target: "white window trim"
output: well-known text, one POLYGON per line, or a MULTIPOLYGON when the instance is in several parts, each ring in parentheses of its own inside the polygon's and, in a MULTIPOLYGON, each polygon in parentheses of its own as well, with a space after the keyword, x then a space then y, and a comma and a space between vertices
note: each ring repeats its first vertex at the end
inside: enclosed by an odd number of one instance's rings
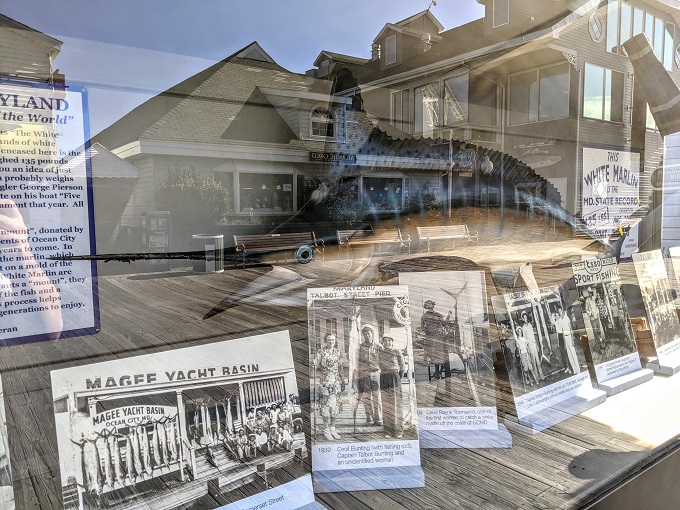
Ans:
MULTIPOLYGON (((624 104, 625 102, 625 91, 626 85, 624 72, 618 71, 607 67, 594 64, 590 62, 586 62, 584 65, 583 76, 583 95, 581 107, 581 117, 585 119, 615 124, 620 125, 625 124, 625 117, 626 109, 624 104), (604 118, 605 109, 604 96, 605 92, 604 88, 605 84, 605 80, 603 78, 603 86, 602 95, 603 103, 602 118, 585 116, 585 95, 586 65, 590 65, 598 68, 602 70, 603 74, 608 70, 614 73, 622 74, 624 79, 623 81, 622 102, 621 108, 622 108, 622 121, 608 120, 604 118)), ((610 118, 611 116, 611 110, 610 112, 610 118)))
POLYGON ((509 14, 510 0, 507 1, 507 16, 506 18, 508 21, 505 22, 500 24, 496 24, 495 16, 496 10, 496 0, 493 0, 492 9, 492 18, 493 28, 496 28, 509 24, 509 17, 510 18, 509 14))
MULTIPOLYGON (((566 64, 561 62, 560 63, 552 64, 515 73, 508 75, 508 80, 507 125, 508 127, 513 126, 531 125, 543 122, 548 122, 570 118, 569 112, 566 116, 547 119, 540 119, 540 88, 539 91, 539 118, 535 121, 512 124, 511 122, 510 107, 512 103, 512 95, 511 78, 520 75, 533 71, 538 74, 541 70, 564 65, 566 64)), ((567 63, 569 71, 569 79, 567 95, 569 106, 571 99, 571 66, 567 63)))
POLYGON ((321 140, 338 140, 338 122, 337 115, 333 108, 329 105, 325 104, 315 104, 310 110, 309 117, 309 133, 310 139, 321 140), (318 109, 323 109, 327 110, 330 114, 332 118, 333 130, 333 137, 314 135, 313 132, 314 112, 318 109))
POLYGON ((396 35, 394 35, 386 37, 385 42, 385 65, 389 65, 393 64, 397 62, 397 44, 396 35), (392 61, 388 61, 388 52, 389 54, 388 48, 390 39, 394 41, 394 58, 392 61))

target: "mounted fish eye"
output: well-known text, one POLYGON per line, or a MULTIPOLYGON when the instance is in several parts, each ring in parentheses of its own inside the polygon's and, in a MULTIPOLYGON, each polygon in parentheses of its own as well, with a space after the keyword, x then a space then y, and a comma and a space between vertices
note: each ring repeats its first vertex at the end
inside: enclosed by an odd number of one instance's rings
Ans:
POLYGON ((296 252, 296 260, 301 264, 306 264, 312 261, 314 256, 313 249, 308 246, 300 246, 296 252))

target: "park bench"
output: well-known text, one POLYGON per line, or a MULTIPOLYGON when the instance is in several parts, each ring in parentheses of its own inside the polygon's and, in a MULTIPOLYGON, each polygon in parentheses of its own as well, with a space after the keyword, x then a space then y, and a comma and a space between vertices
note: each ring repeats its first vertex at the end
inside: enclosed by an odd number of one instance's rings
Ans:
POLYGON ((357 229, 337 230, 338 245, 340 250, 343 248, 347 249, 347 254, 348 258, 351 247, 371 245, 378 245, 378 250, 380 251, 381 246, 385 244, 399 244, 399 249, 406 247, 410 255, 411 239, 409 235, 404 236, 398 228, 396 229, 376 232, 369 226, 365 228, 357 229))
MULTIPOLYGON (((325 257, 325 245, 323 240, 317 240, 314 232, 303 232, 299 233, 276 233, 251 235, 241 234, 243 235, 236 234, 233 236, 235 249, 237 253, 243 253, 244 263, 247 254, 256 254, 280 252, 285 252, 291 250, 296 252, 302 248, 307 246, 311 250, 321 254, 323 261, 325 257)), ((301 262, 300 257, 311 260, 313 253, 306 250, 306 255, 302 254, 297 258, 301 262)))
POLYGON ((442 226, 416 227, 419 238, 419 251, 423 242, 427 243, 428 252, 431 250, 431 241, 452 241, 452 247, 455 247, 455 240, 465 240, 468 242, 474 242, 478 244, 479 235, 476 231, 473 235, 470 233, 467 225, 444 225, 442 226))

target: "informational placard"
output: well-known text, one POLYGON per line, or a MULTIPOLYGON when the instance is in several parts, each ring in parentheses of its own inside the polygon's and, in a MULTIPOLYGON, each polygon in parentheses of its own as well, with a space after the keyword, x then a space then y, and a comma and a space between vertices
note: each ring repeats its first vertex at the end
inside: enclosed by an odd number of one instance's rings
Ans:
POLYGON ((661 250, 633 254, 633 259, 642 297, 647 314, 648 323, 656 349, 659 367, 668 367, 674 374, 680 366, 680 324, 672 295, 671 288, 661 250))
POLYGON ((424 486, 424 477, 421 466, 417 425, 413 354, 408 294, 406 286, 368 286, 364 287, 339 287, 307 289, 311 382, 310 386, 312 410, 312 461, 315 492, 326 492, 424 486))
POLYGON ((604 391, 594 394, 583 351, 579 339, 580 335, 576 318, 578 311, 560 292, 559 287, 554 286, 539 289, 512 293, 491 298, 518 420, 527 422, 535 430, 540 430, 581 412, 592 402, 600 403, 605 397, 604 391), (567 402, 572 399, 576 402, 573 406, 567 402))
POLYGON ((440 271, 434 272, 400 272, 399 283, 408 287, 411 298, 411 315, 414 332, 414 347, 418 401, 418 422, 422 447, 485 447, 511 446, 511 439, 505 430, 505 441, 493 434, 482 434, 482 431, 498 431, 497 409, 494 392, 488 390, 495 387, 492 346, 490 342, 485 275, 483 271, 440 271), (477 431, 473 435, 462 431, 477 431))
POLYGON ((614 257, 600 259, 594 258, 572 264, 576 287, 587 334, 589 346, 593 362, 596 382, 600 384, 643 369, 642 368, 622 288, 618 265, 614 257))
POLYGON ((13 510, 15 507, 12 472, 10 458, 5 403, 5 396, 2 384, 2 380, 0 377, 0 507, 4 510, 13 510))
POLYGON ((0 346, 95 333, 99 327, 98 303, 95 284, 96 262, 76 263, 52 258, 95 253, 95 244, 91 176, 87 146, 89 135, 86 95, 82 88, 0 80, 0 315, 2 322, 0 329, 0 346))
POLYGON ((582 217, 593 236, 601 239, 606 238, 617 228, 621 222, 629 218, 632 213, 639 208, 640 184, 640 152, 612 149, 607 149, 588 147, 583 147, 581 210, 582 217))
POLYGON ((635 224, 631 226, 622 246, 620 256, 620 261, 628 260, 632 260, 632 254, 639 250, 639 231, 640 223, 636 222, 635 224))
POLYGON ((128 508, 145 508, 162 500, 168 503, 163 508, 190 507, 239 509, 265 504, 267 508, 316 508, 314 501, 307 451, 291 348, 288 332, 279 332, 52 371, 52 387, 64 507, 85 509, 106 508, 134 495, 134 504, 128 508))

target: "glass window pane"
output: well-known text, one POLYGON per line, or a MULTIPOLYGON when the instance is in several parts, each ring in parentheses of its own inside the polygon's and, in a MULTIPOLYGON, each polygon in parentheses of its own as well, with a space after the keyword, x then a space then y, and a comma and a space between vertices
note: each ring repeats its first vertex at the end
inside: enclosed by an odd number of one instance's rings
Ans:
POLYGON ((610 120, 614 122, 623 122, 623 107, 625 84, 625 77, 624 73, 616 72, 615 71, 611 73, 611 101, 610 120))
POLYGON ((277 174, 264 174, 242 173, 239 175, 240 189, 240 203, 242 212, 250 212, 251 207, 254 212, 279 212, 283 211, 292 212, 293 194, 293 175, 277 174))
POLYGON ((673 49, 674 28, 674 24, 670 23, 666 23, 665 25, 663 62, 664 66, 668 71, 672 70, 673 55, 674 47, 673 49))
POLYGON ((585 68, 584 98, 583 111, 583 116, 588 118, 603 119, 603 103, 604 75, 603 68, 586 63, 585 68))
POLYGON ((385 178, 363 177, 363 200, 369 208, 380 210, 397 210, 402 208, 403 182, 403 178, 385 178))
POLYGON ((496 105, 497 87, 495 81, 479 76, 470 79, 469 106, 469 122, 476 125, 493 126, 497 125, 496 105))
POLYGON ((496 27, 509 23, 509 0, 494 0, 493 5, 493 26, 496 27))
POLYGON ((643 33, 644 27, 644 11, 635 7, 633 17, 633 31, 632 35, 634 36, 643 33))
POLYGON ((604 69, 604 86, 603 91, 604 95, 603 100, 604 104, 603 115, 603 120, 611 120, 610 114, 611 108, 611 79, 612 71, 608 69, 604 69))
POLYGON ((510 124, 512 125, 525 123, 529 122, 530 100, 531 96, 530 91, 532 84, 536 85, 537 75, 535 71, 525 73, 511 77, 510 82, 510 124))
POLYGON ((606 50, 617 54, 618 44, 618 0, 609 0, 607 11, 607 27, 606 50))
POLYGON ((396 36, 391 36, 386 38, 385 43, 385 64, 391 64, 396 62, 396 55, 397 49, 396 40, 396 36))
POLYGON ((658 59, 663 62, 663 46, 665 30, 665 24, 663 20, 655 17, 655 20, 654 45, 653 43, 654 52, 658 59))
POLYGON ((650 45, 653 41, 654 25, 654 16, 648 13, 646 13, 645 18, 645 30, 644 32, 650 42, 650 45))
POLYGON ((416 132, 421 133, 427 137, 432 137, 434 132, 434 128, 439 126, 438 119, 439 97, 438 84, 434 83, 419 87, 415 91, 415 128, 416 132))
POLYGON ((632 9, 630 5, 624 2, 621 6, 620 34, 619 40, 621 45, 628 40, 631 36, 632 9))
POLYGON ((469 83, 468 74, 447 78, 444 82, 444 125, 450 125, 467 120, 468 116, 468 91, 469 83))
POLYGON ((551 67, 540 71, 540 101, 539 112, 540 120, 563 118, 569 116, 569 63, 557 66, 551 67))

